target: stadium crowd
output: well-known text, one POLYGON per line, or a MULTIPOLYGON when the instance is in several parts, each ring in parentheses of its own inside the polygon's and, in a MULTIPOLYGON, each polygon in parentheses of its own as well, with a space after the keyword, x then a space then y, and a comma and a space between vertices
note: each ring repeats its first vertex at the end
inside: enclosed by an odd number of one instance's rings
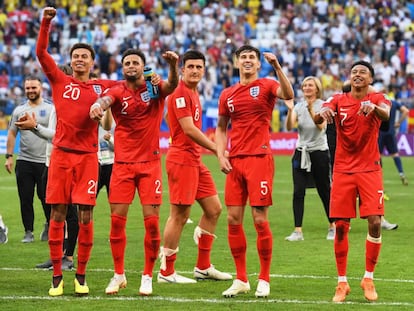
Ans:
MULTIPOLYGON (((354 61, 362 59, 372 63, 376 73, 376 86, 387 91, 389 96, 402 102, 409 108, 413 108, 414 78, 414 1, 380 0, 296 0, 292 1, 252 0, 215 1, 201 0, 143 0, 139 1, 105 0, 74 1, 60 0, 53 1, 37 0, 0 0, 0 109, 8 116, 15 107, 24 101, 23 78, 28 73, 42 77, 46 97, 50 95, 50 88, 35 56, 36 35, 39 28, 42 9, 47 4, 57 8, 57 16, 50 34, 50 52, 58 64, 68 64, 69 48, 74 42, 90 43, 96 50, 97 54, 94 72, 97 76, 114 80, 121 79, 121 55, 128 48, 140 48, 146 56, 148 65, 165 78, 168 67, 160 54, 168 49, 182 54, 189 48, 197 49, 207 55, 207 72, 199 87, 205 109, 209 107, 217 107, 218 97, 222 89, 238 79, 237 69, 233 64, 233 53, 237 47, 247 42, 263 50, 277 54, 294 87, 296 99, 301 99, 300 83, 305 76, 314 75, 321 79, 325 98, 339 91, 348 74, 347 70, 354 61)), ((270 66, 262 65, 260 77, 271 76, 273 72, 270 66)), ((275 106, 281 118, 286 114, 286 107, 281 103, 275 106)))

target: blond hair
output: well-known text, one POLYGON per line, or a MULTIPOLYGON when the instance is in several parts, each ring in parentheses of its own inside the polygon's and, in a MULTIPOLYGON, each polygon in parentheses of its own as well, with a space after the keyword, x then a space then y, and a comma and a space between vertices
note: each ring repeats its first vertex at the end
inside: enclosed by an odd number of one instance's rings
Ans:
POLYGON ((308 76, 303 79, 301 86, 301 90, 303 87, 304 83, 310 80, 314 82, 317 89, 317 91, 316 98, 318 99, 322 98, 323 94, 323 90, 322 85, 320 81, 317 77, 313 76, 308 76))

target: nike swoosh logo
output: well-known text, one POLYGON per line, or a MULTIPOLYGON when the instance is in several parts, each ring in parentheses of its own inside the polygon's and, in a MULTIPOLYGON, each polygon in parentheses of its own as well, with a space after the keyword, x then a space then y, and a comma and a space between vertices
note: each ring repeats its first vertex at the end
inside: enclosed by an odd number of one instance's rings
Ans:
POLYGON ((346 108, 340 108, 340 111, 348 111, 350 109, 346 108))
POLYGON ((78 86, 80 85, 76 83, 72 83, 71 81, 70 85, 73 86, 78 86))
POLYGON ((129 97, 123 97, 123 101, 129 100, 129 99, 133 97, 131 96, 127 96, 129 97))
POLYGON ((166 278, 161 275, 160 274, 160 279, 162 279, 167 282, 170 283, 176 283, 176 280, 175 279, 172 281, 166 278))
POLYGON ((199 270, 195 271, 199 274, 200 274, 207 277, 209 276, 209 273, 207 272, 203 272, 199 270))

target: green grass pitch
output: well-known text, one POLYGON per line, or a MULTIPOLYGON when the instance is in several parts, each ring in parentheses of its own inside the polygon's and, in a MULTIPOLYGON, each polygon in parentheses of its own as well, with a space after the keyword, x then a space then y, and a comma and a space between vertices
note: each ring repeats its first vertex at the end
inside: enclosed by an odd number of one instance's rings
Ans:
MULTIPOLYGON (((9 229, 9 243, 0 246, 0 310, 9 310, 150 310, 271 310, 414 310, 414 269, 412 265, 414 250, 412 239, 414 235, 413 213, 414 209, 414 159, 406 157, 402 159, 410 183, 407 187, 402 185, 392 159, 384 156, 384 179, 385 189, 390 198, 386 203, 386 219, 399 224, 398 230, 383 232, 383 246, 375 273, 376 285, 379 298, 376 303, 368 303, 364 298, 359 283, 364 271, 365 238, 367 233, 367 222, 358 218, 351 223, 348 277, 352 290, 345 303, 339 304, 330 303, 337 283, 332 241, 326 241, 328 224, 315 189, 308 189, 305 201, 305 211, 303 228, 305 241, 299 242, 288 242, 283 239, 293 231, 291 164, 289 156, 275 156, 276 168, 273 191, 274 203, 270 211, 270 221, 274 239, 271 275, 271 295, 266 299, 256 299, 254 295, 259 267, 255 239, 256 235, 251 219, 250 210, 246 209, 244 224, 248 241, 247 259, 249 278, 252 289, 249 293, 230 299, 222 298, 221 293, 231 285, 230 281, 219 282, 206 281, 185 285, 155 283, 159 265, 157 261, 154 273, 154 294, 149 297, 139 297, 138 291, 143 260, 143 224, 141 210, 137 197, 130 208, 127 226, 126 273, 128 280, 128 287, 115 296, 106 296, 104 290, 113 274, 113 267, 109 244, 110 213, 105 191, 100 194, 94 214, 95 232, 94 245, 87 272, 87 279, 90 290, 89 297, 75 297, 73 287, 74 271, 64 272, 65 292, 63 297, 51 298, 47 295, 51 279, 51 271, 38 270, 33 267, 48 258, 48 242, 40 242, 39 237, 44 220, 40 202, 35 199, 35 243, 25 244, 20 242, 24 234, 21 220, 14 173, 10 176, 4 169, 0 171, 0 212, 9 229)), ((195 223, 186 225, 181 239, 176 268, 181 274, 191 277, 196 258, 197 250, 192 238, 194 229, 200 216, 200 208, 196 203, 192 209, 191 218, 195 223)), ((212 263, 219 269, 234 274, 235 270, 227 241, 226 209, 223 205, 223 211, 219 221, 212 253, 212 263)), ((207 155, 202 158, 212 172, 222 200, 225 176, 220 171, 215 157, 207 155)), ((160 224, 162 231, 168 214, 168 186, 164 175, 164 202, 161 209, 160 224)))

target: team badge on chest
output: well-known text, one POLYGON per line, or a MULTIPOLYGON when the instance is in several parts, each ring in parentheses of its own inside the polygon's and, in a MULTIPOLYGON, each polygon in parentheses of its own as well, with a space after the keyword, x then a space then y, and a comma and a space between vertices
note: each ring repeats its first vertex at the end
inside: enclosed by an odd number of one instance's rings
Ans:
POLYGON ((146 103, 147 103, 147 105, 149 104, 150 100, 151 99, 148 91, 146 91, 140 94, 141 98, 142 101, 146 103))
POLYGON ((93 88, 96 94, 101 95, 102 93, 102 89, 100 85, 93 85, 93 88))
POLYGON ((255 87, 251 87, 250 90, 250 95, 255 98, 256 97, 259 95, 260 91, 260 90, 259 86, 253 86, 255 87))

